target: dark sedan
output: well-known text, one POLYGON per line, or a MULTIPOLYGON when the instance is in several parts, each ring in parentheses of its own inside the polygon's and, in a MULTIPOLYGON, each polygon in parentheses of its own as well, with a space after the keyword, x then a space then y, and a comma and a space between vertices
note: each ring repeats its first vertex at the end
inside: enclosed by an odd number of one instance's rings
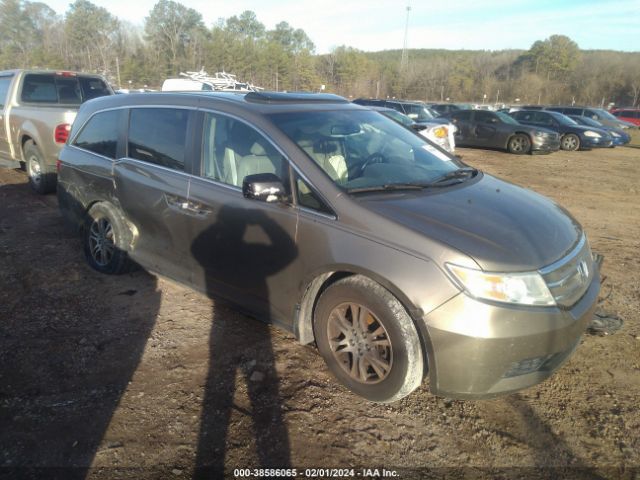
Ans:
POLYGON ((572 151, 583 149, 584 150, 596 147, 609 147, 613 144, 612 137, 604 130, 580 125, 570 118, 560 113, 552 111, 533 110, 523 110, 508 114, 522 124, 550 129, 556 132, 560 135, 560 149, 572 151))
POLYGON ((526 126, 519 123, 510 116, 504 113, 479 110, 458 110, 447 115, 457 127, 455 139, 457 145, 464 146, 505 149, 514 154, 539 153, 550 153, 559 150, 559 137, 557 133, 543 128, 526 126))
POLYGON ((619 146, 623 146, 629 143, 631 139, 630 135, 621 129, 606 125, 599 122, 588 117, 569 115, 570 118, 579 124, 584 126, 598 128, 606 131, 612 136, 612 147, 619 146))

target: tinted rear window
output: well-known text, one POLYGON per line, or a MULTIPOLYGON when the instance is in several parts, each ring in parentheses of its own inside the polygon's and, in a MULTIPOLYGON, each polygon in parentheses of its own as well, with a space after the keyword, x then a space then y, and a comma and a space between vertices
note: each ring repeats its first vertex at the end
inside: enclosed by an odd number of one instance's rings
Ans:
POLYGON ((73 76, 67 76, 52 74, 27 74, 24 79, 21 98, 23 102, 74 105, 78 105, 90 99, 111 94, 108 87, 101 79, 93 77, 73 76))
POLYGON ((186 146, 186 136, 189 111, 184 109, 164 108, 140 108, 131 110, 130 117, 128 145, 128 157, 144 161, 176 170, 184 171, 184 154, 186 146))
POLYGON ((122 112, 121 110, 114 110, 95 114, 86 124, 76 139, 74 145, 78 147, 112 159, 116 158, 117 143, 118 137, 118 120, 122 112))

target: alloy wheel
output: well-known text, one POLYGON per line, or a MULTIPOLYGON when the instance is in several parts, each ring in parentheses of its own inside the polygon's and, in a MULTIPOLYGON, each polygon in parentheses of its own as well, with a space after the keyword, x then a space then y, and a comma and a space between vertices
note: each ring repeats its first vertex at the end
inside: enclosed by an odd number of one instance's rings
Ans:
POLYGON ((107 218, 101 217, 102 218, 95 219, 90 228, 89 237, 89 244, 91 255, 96 263, 103 267, 109 264, 115 251, 114 236, 113 227, 107 218))
POLYGON ((343 303, 334 308, 330 314, 327 325, 327 332, 331 351, 343 370, 352 378, 360 383, 373 384, 383 381, 391 371, 393 360, 393 352, 390 338, 384 326, 376 316, 368 309, 362 305, 355 303, 343 303))

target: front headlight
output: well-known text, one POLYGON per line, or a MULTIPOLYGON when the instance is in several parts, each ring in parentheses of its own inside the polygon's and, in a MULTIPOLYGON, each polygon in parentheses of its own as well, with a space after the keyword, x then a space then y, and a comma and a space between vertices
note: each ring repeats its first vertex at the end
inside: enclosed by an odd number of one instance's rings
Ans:
POLYGON ((517 273, 507 273, 487 272, 451 264, 446 264, 449 270, 468 294, 475 298, 520 305, 552 306, 556 303, 541 275, 537 272, 517 273))
POLYGON ((616 132, 612 131, 609 133, 614 137, 618 138, 622 136, 616 132))
POLYGON ((430 130, 430 132, 434 137, 439 138, 446 138, 448 135, 447 127, 445 126, 438 126, 440 127, 435 127, 430 130))
POLYGON ((534 135, 537 137, 544 137, 545 135, 545 133, 541 131, 535 131, 534 135))
POLYGON ((584 135, 588 137, 591 137, 598 138, 602 136, 598 133, 593 131, 587 130, 589 131, 584 132, 584 135))

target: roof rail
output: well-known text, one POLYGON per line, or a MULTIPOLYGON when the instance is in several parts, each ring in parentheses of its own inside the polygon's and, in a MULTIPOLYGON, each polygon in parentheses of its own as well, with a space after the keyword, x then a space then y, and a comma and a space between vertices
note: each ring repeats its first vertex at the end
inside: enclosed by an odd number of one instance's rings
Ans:
POLYGON ((348 100, 340 96, 332 94, 311 93, 303 92, 294 92, 290 93, 280 92, 260 91, 262 92, 253 92, 247 93, 244 97, 246 101, 256 103, 276 104, 311 103, 349 103, 348 100))

